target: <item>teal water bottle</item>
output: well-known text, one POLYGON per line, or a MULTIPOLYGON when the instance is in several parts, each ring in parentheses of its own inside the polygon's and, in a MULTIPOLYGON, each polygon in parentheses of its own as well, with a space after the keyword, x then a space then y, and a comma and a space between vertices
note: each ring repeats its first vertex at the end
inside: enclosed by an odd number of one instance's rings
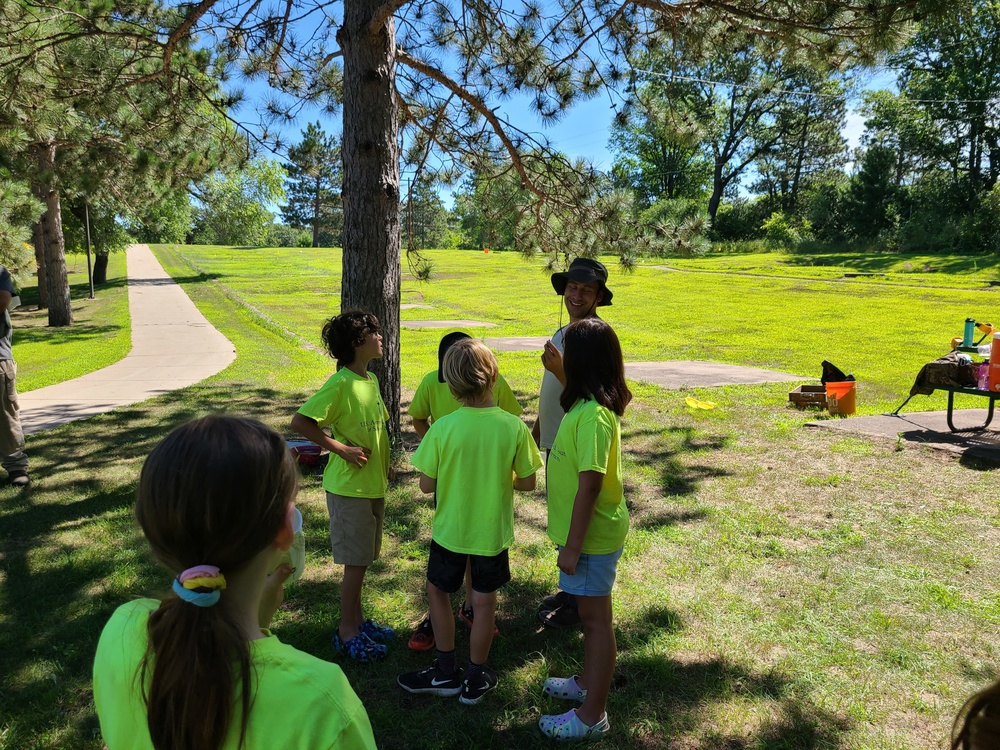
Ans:
POLYGON ((976 324, 974 318, 967 318, 964 325, 963 342, 963 347, 970 347, 973 345, 973 341, 976 324))

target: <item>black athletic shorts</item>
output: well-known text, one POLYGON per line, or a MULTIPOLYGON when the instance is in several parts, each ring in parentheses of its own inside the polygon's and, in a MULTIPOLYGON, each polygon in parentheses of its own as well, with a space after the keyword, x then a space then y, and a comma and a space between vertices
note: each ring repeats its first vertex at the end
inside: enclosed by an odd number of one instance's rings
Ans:
POLYGON ((430 550, 427 578, 435 587, 448 593, 458 591, 464 583, 467 560, 471 560, 471 578, 473 590, 482 593, 491 593, 499 589, 511 580, 508 549, 495 556, 480 556, 454 552, 449 550, 432 540, 430 550))

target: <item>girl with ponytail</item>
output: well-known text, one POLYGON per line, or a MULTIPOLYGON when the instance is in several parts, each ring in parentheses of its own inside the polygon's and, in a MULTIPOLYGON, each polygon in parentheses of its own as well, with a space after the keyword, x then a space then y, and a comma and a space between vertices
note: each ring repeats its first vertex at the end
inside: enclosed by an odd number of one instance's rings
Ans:
POLYGON ((292 569, 280 557, 292 544, 296 469, 282 437, 257 421, 211 415, 188 423, 172 431, 149 455, 141 472, 135 514, 155 557, 173 575, 172 593, 162 600, 139 599, 120 606, 103 630, 94 665, 94 696, 103 736, 109 750, 141 748, 199 750, 285 748, 375 748, 372 730, 364 708, 340 668, 281 643, 267 629, 292 569))

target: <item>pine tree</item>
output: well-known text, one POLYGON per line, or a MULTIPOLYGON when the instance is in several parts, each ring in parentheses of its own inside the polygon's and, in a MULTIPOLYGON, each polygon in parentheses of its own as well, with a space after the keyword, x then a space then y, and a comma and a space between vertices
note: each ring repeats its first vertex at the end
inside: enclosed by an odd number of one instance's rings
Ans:
MULTIPOLYGON (((928 0, 833 0, 823 3, 795 0, 778 4, 752 0, 694 0, 682 3, 647 0, 607 3, 561 0, 549 8, 534 1, 476 0, 459 3, 410 0, 343 0, 341 7, 318 0, 275 6, 248 0, 207 0, 176 6, 155 33, 133 35, 139 54, 160 57, 161 76, 186 42, 199 33, 218 41, 225 58, 240 61, 243 73, 266 80, 293 97, 292 108, 305 99, 343 106, 344 210, 342 306, 368 308, 380 318, 385 336, 384 355, 376 366, 395 433, 399 425, 400 184, 401 127, 405 128, 409 153, 424 159, 433 150, 456 169, 508 161, 534 199, 540 249, 555 252, 566 244, 545 226, 555 213, 575 220, 562 228, 594 232, 594 241, 582 246, 591 252, 619 238, 632 243, 635 235, 603 228, 612 217, 626 216, 616 200, 595 200, 595 172, 555 154, 542 139, 505 120, 498 106, 515 94, 528 95, 542 121, 550 122, 577 101, 629 86, 629 60, 645 42, 663 33, 697 42, 708 24, 766 39, 800 55, 841 61, 853 56, 870 59, 897 44, 910 22, 921 15, 950 12, 957 4, 928 0), (340 25, 316 29, 315 17, 337 18, 340 25)), ((79 0, 85 8, 80 34, 100 34, 124 15, 139 13, 146 5, 79 0)), ((277 98, 267 103, 267 115, 280 119, 289 113, 277 98)), ((38 0, 20 0, 14 7, 30 5, 38 0)))
POLYGON ((327 135, 317 123, 310 123, 302 133, 302 141, 288 149, 288 161, 283 165, 287 174, 285 191, 287 203, 281 208, 282 218, 286 224, 296 229, 310 229, 312 233, 312 247, 332 246, 340 243, 343 221, 340 188, 342 177, 340 148, 335 137, 327 135))

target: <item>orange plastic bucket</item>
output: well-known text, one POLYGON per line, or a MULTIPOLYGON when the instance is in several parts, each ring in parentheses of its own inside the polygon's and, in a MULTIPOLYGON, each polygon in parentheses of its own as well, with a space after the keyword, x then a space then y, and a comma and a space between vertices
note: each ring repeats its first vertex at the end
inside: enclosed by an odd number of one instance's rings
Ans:
POLYGON ((843 382, 826 382, 827 408, 831 415, 850 415, 855 413, 856 407, 856 389, 857 383, 853 380, 843 382))

